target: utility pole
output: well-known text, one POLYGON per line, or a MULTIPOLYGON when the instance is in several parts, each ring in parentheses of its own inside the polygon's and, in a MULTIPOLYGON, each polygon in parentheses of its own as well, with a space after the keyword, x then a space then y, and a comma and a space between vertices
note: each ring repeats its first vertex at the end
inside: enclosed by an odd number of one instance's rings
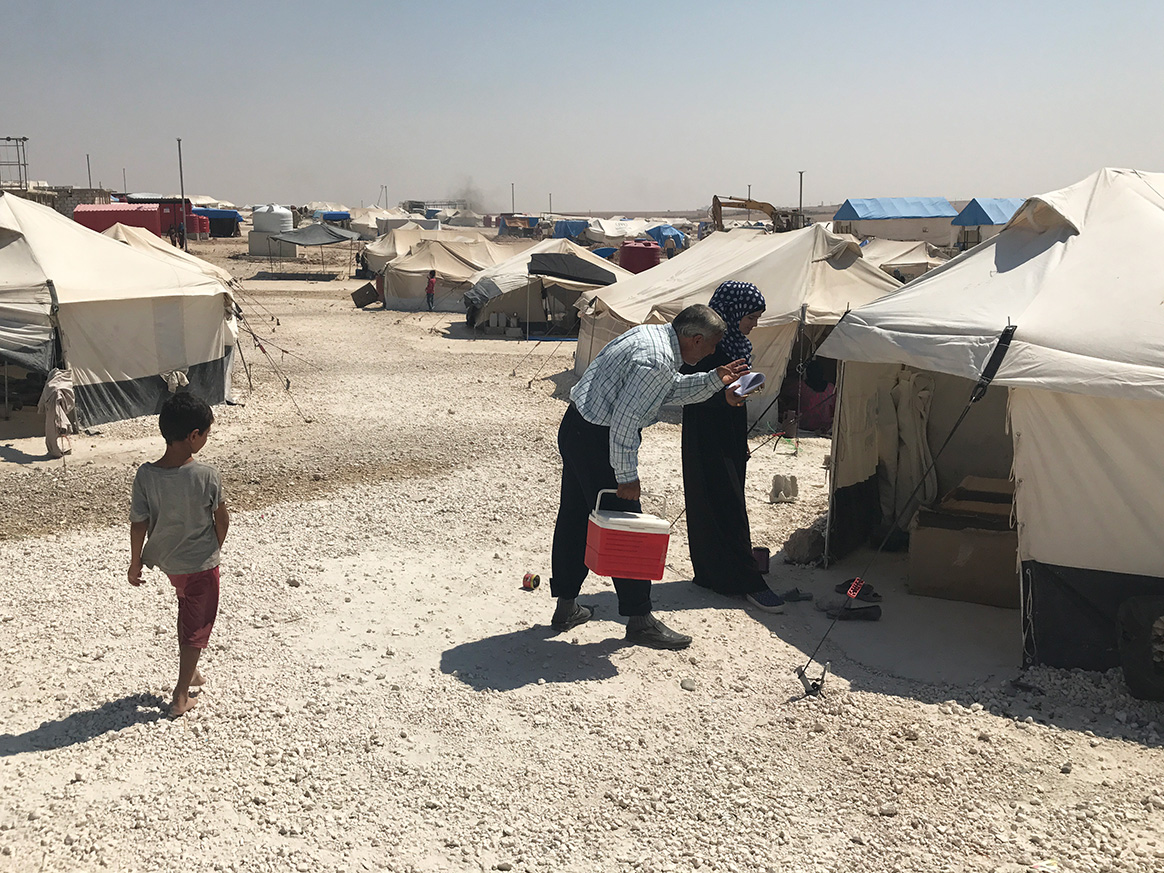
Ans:
POLYGON ((123 194, 128 194, 127 182, 126 181, 126 172, 124 167, 123 170, 123 194))
POLYGON ((549 213, 552 217, 553 212, 552 207, 552 192, 550 192, 549 195, 549 213))
POLYGON ((90 155, 86 153, 86 159, 88 179, 88 187, 92 190, 91 168, 90 163, 90 155))
POLYGON ((511 213, 515 213, 515 200, 514 185, 515 183, 511 182, 511 213))
MULTIPOLYGON (((747 184, 747 198, 750 203, 751 200, 751 184, 747 184)), ((750 213, 751 211, 749 207, 747 214, 747 220, 750 224, 750 213)))
POLYGON ((183 250, 188 252, 188 245, 185 221, 186 217, 184 190, 184 181, 181 146, 181 138, 177 138, 180 180, 180 195, 181 201, 179 205, 179 209, 181 217, 180 222, 180 226, 181 238, 183 250))
POLYGON ((798 210, 801 228, 804 226, 803 207, 803 176, 805 171, 798 171, 799 175, 800 189, 798 210))

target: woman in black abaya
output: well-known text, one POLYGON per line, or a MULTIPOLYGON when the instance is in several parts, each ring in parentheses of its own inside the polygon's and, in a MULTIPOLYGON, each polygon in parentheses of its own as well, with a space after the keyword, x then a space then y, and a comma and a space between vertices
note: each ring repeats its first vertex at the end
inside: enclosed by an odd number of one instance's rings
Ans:
MULTIPOLYGON (((688 535, 695 583, 728 596, 744 596, 751 604, 764 611, 782 613, 784 601, 769 589, 753 558, 744 488, 748 455, 746 407, 729 405, 722 391, 703 403, 683 407, 682 454, 688 535)), ((765 309, 765 300, 754 284, 734 281, 721 284, 708 303, 724 320, 728 327, 715 352, 694 366, 684 365, 682 372, 708 371, 726 362, 745 357, 751 365, 752 344, 747 338, 765 309)))

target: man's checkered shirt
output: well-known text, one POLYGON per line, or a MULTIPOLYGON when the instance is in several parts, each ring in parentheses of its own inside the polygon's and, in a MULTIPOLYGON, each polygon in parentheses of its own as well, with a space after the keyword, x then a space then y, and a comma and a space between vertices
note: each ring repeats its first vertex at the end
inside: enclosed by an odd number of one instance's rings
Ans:
POLYGON ((640 442, 640 429, 656 423, 662 405, 682 405, 706 400, 724 386, 714 371, 685 375, 678 374, 682 362, 678 337, 672 325, 638 325, 607 344, 590 365, 570 396, 582 417, 591 423, 610 427, 610 461, 619 484, 638 480, 637 457, 640 442))

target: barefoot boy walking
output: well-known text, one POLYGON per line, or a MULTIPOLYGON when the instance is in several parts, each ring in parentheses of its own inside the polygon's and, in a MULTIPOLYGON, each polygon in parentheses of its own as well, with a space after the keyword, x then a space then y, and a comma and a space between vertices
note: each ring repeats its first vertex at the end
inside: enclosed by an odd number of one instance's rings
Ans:
POLYGON ((218 611, 220 547, 227 534, 230 520, 217 470, 192 458, 206 444, 214 418, 208 403, 192 394, 179 392, 166 400, 159 415, 159 427, 167 446, 161 460, 139 466, 133 485, 130 516, 131 552, 128 580, 132 586, 142 585, 142 564, 165 571, 176 591, 178 602, 179 673, 170 709, 171 716, 181 716, 198 702, 189 695, 189 688, 204 683, 197 667, 201 652, 206 647, 218 611))

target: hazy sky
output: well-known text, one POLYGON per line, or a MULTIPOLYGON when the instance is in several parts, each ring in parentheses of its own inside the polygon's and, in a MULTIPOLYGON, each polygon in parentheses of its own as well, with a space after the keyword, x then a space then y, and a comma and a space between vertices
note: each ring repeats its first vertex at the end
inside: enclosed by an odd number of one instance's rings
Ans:
POLYGON ((685 210, 707 205, 713 193, 738 195, 795 205, 799 170, 804 170, 805 205, 869 196, 1024 196, 1066 186, 1105 165, 1164 171, 1164 67, 1160 55, 1164 2, 804 2, 411 2, 76 2, 0 0, 5 87, 0 103, 0 136, 27 136, 31 177, 55 184, 86 185, 86 152, 95 182, 120 190, 124 167, 131 192, 178 190, 176 138, 182 137, 186 191, 243 203, 327 201, 371 205, 385 184, 390 199, 437 199, 476 189, 488 210, 509 209, 512 182, 518 210, 544 211, 552 192, 554 211, 685 210))

